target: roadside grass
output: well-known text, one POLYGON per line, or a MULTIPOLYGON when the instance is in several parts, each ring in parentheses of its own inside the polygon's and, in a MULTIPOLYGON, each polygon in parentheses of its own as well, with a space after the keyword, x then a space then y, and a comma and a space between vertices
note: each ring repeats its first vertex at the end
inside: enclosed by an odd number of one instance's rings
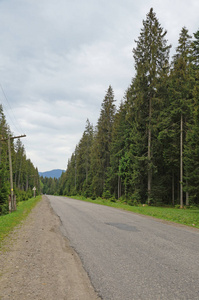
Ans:
POLYGON ((145 215, 164 220, 170 221, 181 224, 197 228, 199 228, 199 208, 186 208, 182 209, 170 207, 166 207, 144 206, 141 205, 137 206, 133 206, 122 203, 118 201, 119 202, 113 202, 104 199, 98 198, 94 200, 80 196, 70 196, 70 198, 94 203, 108 206, 129 211, 140 214, 145 215))
POLYGON ((0 216, 0 249, 3 241, 9 233, 13 230, 15 226, 19 225, 28 215, 32 209, 33 208, 34 208, 37 203, 41 200, 42 196, 37 196, 36 198, 32 198, 26 201, 20 202, 17 205, 17 210, 11 213, 6 215, 0 216))

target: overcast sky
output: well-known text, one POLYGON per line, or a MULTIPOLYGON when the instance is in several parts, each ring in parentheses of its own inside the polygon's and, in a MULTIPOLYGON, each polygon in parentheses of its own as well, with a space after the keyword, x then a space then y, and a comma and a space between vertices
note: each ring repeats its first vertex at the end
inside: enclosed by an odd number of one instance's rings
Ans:
POLYGON ((87 117, 95 126, 100 113, 101 105, 109 85, 113 88, 117 104, 119 104, 134 75, 134 63, 132 50, 136 45, 134 41, 139 36, 142 23, 152 6, 161 25, 168 32, 167 37, 169 44, 172 44, 172 54, 174 54, 178 41, 179 34, 183 26, 187 27, 191 35, 199 29, 199 0, 166 0, 162 1, 128 0, 0 0, 0 102, 3 106, 7 121, 14 135, 26 134, 28 136, 21 140, 25 147, 27 156, 40 171, 47 171, 53 169, 66 169, 68 160, 71 156, 84 131, 87 117))

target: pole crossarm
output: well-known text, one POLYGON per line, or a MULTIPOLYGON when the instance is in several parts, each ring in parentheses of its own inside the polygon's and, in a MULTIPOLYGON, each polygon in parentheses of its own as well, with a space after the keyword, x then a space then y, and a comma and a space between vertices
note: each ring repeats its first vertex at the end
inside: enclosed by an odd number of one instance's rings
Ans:
POLYGON ((15 137, 9 136, 11 137, 1 139, 1 141, 8 141, 6 140, 11 139, 9 140, 19 138, 26 137, 25 133, 24 135, 18 136, 13 136, 15 137))

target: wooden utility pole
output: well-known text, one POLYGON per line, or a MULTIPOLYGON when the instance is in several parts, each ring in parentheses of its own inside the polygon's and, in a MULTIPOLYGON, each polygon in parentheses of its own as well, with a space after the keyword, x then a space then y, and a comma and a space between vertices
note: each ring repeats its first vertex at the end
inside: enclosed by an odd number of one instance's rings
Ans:
POLYGON ((16 210, 16 206, 15 202, 13 186, 13 176, 12 165, 11 148, 10 140, 13 139, 19 138, 26 137, 26 135, 20 135, 22 136, 17 136, 13 137, 9 136, 8 138, 4 138, 0 140, 2 141, 6 141, 7 139, 8 143, 8 147, 9 161, 10 177, 10 183, 11 195, 10 193, 11 201, 11 206, 9 207, 9 211, 11 212, 15 210, 16 210))
POLYGON ((10 187, 11 191, 10 196, 11 194, 10 198, 11 196, 11 206, 10 208, 11 212, 14 211, 14 197, 13 182, 13 178, 12 163, 11 152, 10 137, 8 139, 8 146, 9 162, 10 178, 10 187))

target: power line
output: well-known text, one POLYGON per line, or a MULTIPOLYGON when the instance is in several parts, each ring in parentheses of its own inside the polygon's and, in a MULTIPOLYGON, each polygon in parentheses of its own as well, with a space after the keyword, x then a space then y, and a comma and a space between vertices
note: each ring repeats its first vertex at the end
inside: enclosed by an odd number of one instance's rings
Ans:
POLYGON ((12 113, 13 117, 13 119, 10 115, 8 111, 8 109, 7 111, 4 105, 3 106, 6 111, 9 118, 17 132, 23 132, 21 127, 19 123, 16 118, 11 106, 6 95, 1 83, 0 82, 0 87, 2 91, 2 93, 7 102, 8 106, 10 109, 12 113), (14 118, 15 124, 13 121, 14 118))

